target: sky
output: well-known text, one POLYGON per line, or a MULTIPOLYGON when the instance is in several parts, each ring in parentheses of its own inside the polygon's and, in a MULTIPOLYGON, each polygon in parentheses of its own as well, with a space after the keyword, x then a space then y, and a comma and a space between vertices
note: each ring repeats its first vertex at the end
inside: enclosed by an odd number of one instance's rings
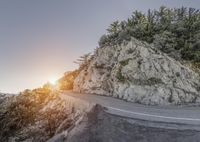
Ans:
POLYGON ((52 78, 58 78, 62 76, 64 72, 72 70, 78 67, 73 62, 82 55, 93 51, 98 45, 99 38, 106 32, 106 28, 115 20, 126 20, 134 10, 137 10, 145 12, 149 9, 157 9, 163 5, 171 8, 184 6, 189 7, 199 8, 200 2, 199 0, 31 0, 1 0, 0 3, 0 92, 17 93, 26 89, 33 89, 41 86, 52 78))

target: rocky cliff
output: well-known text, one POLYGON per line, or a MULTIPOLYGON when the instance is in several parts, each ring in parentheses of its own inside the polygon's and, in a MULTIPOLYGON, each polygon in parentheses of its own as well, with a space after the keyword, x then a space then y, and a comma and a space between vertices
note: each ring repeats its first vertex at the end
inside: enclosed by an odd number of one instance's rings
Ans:
POLYGON ((139 41, 133 38, 130 42, 126 43, 125 42, 120 45, 112 46, 105 46, 97 49, 94 54, 88 66, 83 69, 75 80, 74 83, 74 91, 79 92, 92 93, 102 95, 107 95, 133 102, 155 105, 159 104, 164 105, 173 104, 177 104, 196 103, 200 102, 200 80, 198 74, 197 74, 187 67, 182 65, 177 61, 169 57, 165 54, 159 51, 152 46, 146 43, 139 41))

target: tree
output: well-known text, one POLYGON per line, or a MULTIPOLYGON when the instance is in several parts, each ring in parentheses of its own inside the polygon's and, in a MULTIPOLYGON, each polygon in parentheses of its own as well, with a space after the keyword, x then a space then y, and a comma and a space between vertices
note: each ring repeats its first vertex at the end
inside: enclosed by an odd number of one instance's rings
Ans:
POLYGON ((123 40, 129 41, 133 37, 146 42, 155 44, 156 48, 157 48, 173 57, 177 57, 177 53, 181 54, 182 59, 191 60, 195 61, 195 62, 199 61, 199 53, 195 53, 194 49, 197 49, 199 45, 198 43, 200 39, 200 10, 192 8, 188 8, 184 7, 171 9, 164 6, 162 6, 157 10, 148 10, 147 15, 141 12, 136 10, 132 14, 127 20, 122 22, 116 21, 111 24, 107 30, 108 32, 107 34, 102 36, 99 42, 100 47, 106 46, 113 45, 121 44, 123 40))
POLYGON ((91 59, 91 53, 89 53, 84 55, 80 57, 78 57, 80 58, 73 62, 79 65, 79 69, 81 70, 88 66, 91 59))
POLYGON ((154 37, 154 39, 153 43, 155 47, 164 52, 175 58, 179 57, 178 56, 178 54, 177 53, 179 52, 176 52, 175 51, 177 44, 175 35, 173 33, 166 31, 160 34, 156 34, 154 37), (175 56, 174 54, 175 53, 175 56))
POLYGON ((102 47, 105 45, 106 45, 107 41, 108 43, 108 38, 104 33, 103 37, 102 35, 99 41, 99 46, 102 47))
POLYGON ((60 90, 72 90, 73 89, 74 81, 80 72, 79 70, 74 70, 76 71, 66 72, 62 78, 58 80, 58 86, 60 90))
POLYGON ((120 29, 120 25, 119 21, 116 21, 112 23, 107 30, 109 34, 111 34, 116 35, 120 29))

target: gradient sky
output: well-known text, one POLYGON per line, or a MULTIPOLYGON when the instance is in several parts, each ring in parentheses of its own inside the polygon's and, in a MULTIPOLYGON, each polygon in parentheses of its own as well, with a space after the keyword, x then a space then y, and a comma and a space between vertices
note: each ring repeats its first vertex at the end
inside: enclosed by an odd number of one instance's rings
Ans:
POLYGON ((98 41, 101 35, 105 33, 109 24, 116 20, 124 20, 131 15, 133 10, 147 11, 149 8, 153 9, 158 8, 162 5, 173 8, 182 6, 199 8, 200 4, 200 0, 1 0, 0 3, 0 92, 10 92, 15 93, 27 88, 31 89, 40 86, 52 77, 61 77, 64 72, 75 69, 77 66, 72 62, 85 53, 92 52, 98 45, 98 41))

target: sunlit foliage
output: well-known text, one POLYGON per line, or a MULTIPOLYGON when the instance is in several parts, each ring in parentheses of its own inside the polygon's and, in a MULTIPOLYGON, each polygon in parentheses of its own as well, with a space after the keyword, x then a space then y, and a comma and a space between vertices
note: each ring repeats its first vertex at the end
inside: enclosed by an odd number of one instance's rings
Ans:
POLYGON ((0 117, 0 137, 1 141, 8 141, 8 138, 16 135, 20 135, 18 133, 27 129, 29 128, 31 129, 26 131, 28 132, 23 132, 23 135, 17 140, 24 139, 22 138, 26 136, 29 137, 35 137, 34 135, 39 132, 42 134, 41 138, 44 138, 44 140, 47 139, 53 135, 58 127, 62 122, 64 119, 68 118, 68 114, 66 113, 64 108, 62 108, 61 103, 61 101, 59 101, 58 93, 56 91, 52 91, 50 86, 49 84, 45 84, 42 88, 38 88, 33 90, 26 90, 22 92, 18 95, 14 96, 4 103, 1 104, 0 117), (50 102, 51 103, 53 102, 56 104, 50 104, 54 107, 48 107, 50 102))

